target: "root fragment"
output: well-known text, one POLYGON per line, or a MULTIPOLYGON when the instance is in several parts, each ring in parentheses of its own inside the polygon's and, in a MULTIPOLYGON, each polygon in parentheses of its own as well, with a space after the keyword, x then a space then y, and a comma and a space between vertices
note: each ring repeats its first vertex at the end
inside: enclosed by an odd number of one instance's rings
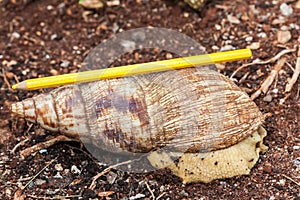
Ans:
POLYGON ((269 75, 266 79, 262 84, 260 88, 254 93, 251 95, 251 99, 253 100, 257 98, 261 93, 265 93, 264 94, 268 91, 269 88, 272 84, 274 80, 278 74, 278 73, 284 65, 286 61, 286 58, 281 58, 276 64, 269 75))
POLYGON ((300 74, 300 57, 298 57, 296 63, 295 69, 292 77, 288 82, 285 89, 285 92, 290 92, 292 90, 293 86, 296 82, 300 74))
POLYGON ((286 49, 284 50, 283 50, 273 57, 265 61, 253 61, 255 62, 245 64, 236 69, 230 77, 230 79, 234 79, 233 78, 236 74, 238 72, 244 68, 249 66, 256 65, 260 64, 261 65, 275 62, 276 61, 282 57, 284 55, 288 53, 294 52, 297 50, 295 49, 286 49))
POLYGON ((20 152, 20 157, 23 159, 36 152, 42 149, 47 148, 59 142, 71 141, 75 141, 78 142, 78 140, 64 136, 65 135, 61 135, 54 138, 44 142, 39 143, 31 147, 25 149, 20 152))

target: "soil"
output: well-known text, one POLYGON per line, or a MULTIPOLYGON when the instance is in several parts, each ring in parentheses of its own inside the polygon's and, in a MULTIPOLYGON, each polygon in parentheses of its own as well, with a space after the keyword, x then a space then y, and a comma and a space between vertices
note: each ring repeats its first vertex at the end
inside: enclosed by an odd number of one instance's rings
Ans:
MULTIPOLYGON (((181 1, 167 1, 125 0, 96 9, 87 9, 74 0, 67 1, 49 0, 38 1, 30 0, 0 0, 1 5, 0 18, 0 135, 0 157, 0 188, 1 199, 63 199, 67 198, 78 199, 237 199, 300 199, 300 96, 300 83, 299 78, 289 93, 285 92, 286 84, 292 77, 297 57, 300 57, 300 2, 296 0, 283 1, 285 0, 263 1, 256 0, 242 1, 234 1, 220 0, 209 2, 200 10, 194 10, 181 1), (93 176, 107 168, 100 164, 77 142, 61 142, 21 160, 19 155, 20 151, 37 143, 46 140, 55 135, 19 118, 12 116, 7 108, 10 102, 15 102, 51 90, 47 89, 34 91, 13 91, 9 87, 17 82, 32 78, 69 73, 78 71, 87 53, 104 40, 122 31, 147 26, 168 28, 184 33, 203 45, 209 53, 225 50, 244 48, 250 46, 253 50, 253 57, 249 60, 226 63, 217 66, 221 73, 230 76, 241 64, 253 62, 258 59, 263 60, 270 59, 286 48, 297 50, 284 55, 287 59, 286 63, 279 72, 266 94, 262 94, 254 100, 266 117, 264 125, 268 133, 264 143, 270 148, 260 159, 249 175, 214 181, 208 184, 198 183, 183 185, 181 181, 168 170, 159 170, 143 174, 126 173, 120 170, 112 169, 99 178, 94 189, 89 189, 93 176), (284 2, 294 10, 286 17, 281 9, 284 2), (34 182, 28 182, 36 175, 34 182), (23 140, 23 144, 14 149, 23 140)), ((273 61, 263 65, 253 65, 240 70, 234 78, 236 83, 250 95, 257 91, 273 69, 277 61, 273 61)), ((115 64, 139 63, 169 58, 171 54, 167 52, 154 51, 137 51, 131 55, 126 55, 118 60, 115 64)))

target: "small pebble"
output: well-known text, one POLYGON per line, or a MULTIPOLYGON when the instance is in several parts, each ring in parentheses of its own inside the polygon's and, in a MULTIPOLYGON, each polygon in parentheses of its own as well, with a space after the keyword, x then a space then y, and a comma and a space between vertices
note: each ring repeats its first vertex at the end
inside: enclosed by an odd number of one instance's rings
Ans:
POLYGON ((283 15, 288 17, 289 16, 293 14, 293 10, 291 6, 286 4, 287 3, 282 3, 280 6, 281 15, 282 13, 283 15))
POLYGON ((109 0, 111 1, 107 1, 106 4, 106 5, 110 7, 111 6, 119 6, 120 4, 120 0, 109 0))
POLYGON ((291 38, 292 37, 290 31, 286 30, 285 31, 279 30, 277 33, 277 41, 282 44, 284 44, 288 42, 291 38))
POLYGON ((143 194, 139 194, 141 193, 137 194, 134 196, 129 197, 129 200, 132 200, 144 198, 146 196, 143 194))
POLYGON ((40 149, 39 152, 41 154, 48 152, 47 151, 47 149, 40 149))
POLYGON ((230 23, 235 24, 240 24, 240 20, 236 17, 231 15, 227 15, 227 18, 230 23))
POLYGON ((217 30, 221 30, 222 27, 218 24, 215 24, 216 31, 217 30))
POLYGON ((299 150, 300 148, 300 146, 293 146, 294 151, 295 150, 299 150))
POLYGON ((166 53, 166 59, 172 59, 173 57, 174 56, 170 53, 166 53))
POLYGON ((271 102, 272 100, 272 96, 268 94, 269 95, 266 95, 263 99, 263 101, 267 102, 271 102))
POLYGON ((63 171, 63 168, 61 164, 59 163, 57 164, 55 164, 54 168, 58 171, 63 171))
POLYGON ((61 64, 59 65, 64 68, 65 68, 69 66, 70 62, 66 60, 63 60, 61 64))
POLYGON ((19 39, 20 38, 20 34, 17 32, 13 32, 11 36, 11 39, 19 39))
POLYGON ((57 173, 54 177, 54 178, 61 179, 63 178, 61 174, 59 173, 61 172, 57 172, 57 173))
POLYGON ((247 42, 251 42, 253 39, 253 37, 251 36, 249 36, 245 38, 246 43, 247 42))
POLYGON ((47 10, 51 11, 51 9, 52 11, 54 7, 52 5, 48 5, 47 8, 47 10))
POLYGON ((254 42, 252 43, 248 46, 246 47, 251 49, 254 50, 261 48, 260 47, 260 43, 258 42, 254 42))
POLYGON ((236 49, 231 45, 226 45, 222 47, 221 47, 220 51, 222 52, 223 51, 227 51, 236 49))
POLYGON ((72 173, 75 174, 79 174, 82 172, 76 167, 78 166, 72 165, 71 170, 72 173))
POLYGON ((293 159, 293 163, 300 169, 300 157, 296 158, 294 161, 293 159))
POLYGON ((259 32, 257 36, 261 38, 266 38, 267 37, 266 33, 262 32, 260 34, 259 32))
POLYGON ((51 75, 56 76, 54 75, 58 75, 58 71, 54 69, 51 69, 50 71, 51 75))

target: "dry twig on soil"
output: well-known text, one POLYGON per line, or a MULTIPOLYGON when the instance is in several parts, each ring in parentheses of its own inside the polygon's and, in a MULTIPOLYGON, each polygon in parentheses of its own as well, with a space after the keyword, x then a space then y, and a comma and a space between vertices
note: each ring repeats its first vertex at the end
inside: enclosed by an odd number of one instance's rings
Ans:
POLYGON ((295 49, 287 49, 283 50, 273 57, 265 61, 253 61, 255 62, 245 64, 236 69, 230 77, 231 80, 234 76, 235 76, 237 72, 246 67, 254 65, 261 64, 261 65, 264 64, 272 63, 279 59, 280 58, 284 55, 288 53, 294 52, 297 50, 295 49))
POLYGON ((285 92, 289 92, 291 91, 293 86, 296 82, 300 74, 300 57, 298 57, 296 63, 295 69, 292 77, 288 82, 285 89, 285 92))
POLYGON ((64 136, 65 135, 60 135, 56 137, 47 141, 39 143, 31 147, 25 149, 20 152, 20 155, 22 159, 26 158, 27 157, 31 154, 36 152, 41 149, 47 148, 59 142, 72 141, 79 142, 78 140, 64 136))
POLYGON ((281 58, 276 64, 269 75, 266 79, 261 85, 261 86, 256 92, 251 95, 251 99, 253 100, 257 98, 261 93, 262 91, 265 94, 268 90, 271 85, 278 74, 278 73, 284 65, 286 61, 286 58, 281 58))

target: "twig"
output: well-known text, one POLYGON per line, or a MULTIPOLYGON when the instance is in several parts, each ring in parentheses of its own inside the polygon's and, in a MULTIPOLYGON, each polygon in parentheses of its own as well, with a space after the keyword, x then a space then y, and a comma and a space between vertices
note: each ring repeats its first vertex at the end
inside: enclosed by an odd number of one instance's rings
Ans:
POLYGON ((58 158, 56 157, 57 158, 53 159, 43 168, 35 175, 28 181, 26 185, 21 188, 21 190, 24 190, 38 175, 39 177, 39 173, 40 174, 50 165, 58 158))
POLYGON ((261 93, 262 91, 264 94, 266 93, 273 82, 278 73, 281 69, 285 63, 286 62, 286 58, 283 58, 279 60, 278 61, 267 78, 266 79, 262 84, 260 88, 254 93, 251 95, 251 99, 253 100, 257 98, 261 93))
POLYGON ((102 171, 103 172, 98 173, 95 177, 94 175, 91 185, 90 184, 89 189, 94 190, 95 186, 96 188, 96 183, 97 179, 109 172, 111 172, 109 171, 119 166, 126 164, 133 163, 131 162, 136 161, 140 159, 133 159, 135 160, 130 160, 126 161, 110 166, 102 171))
POLYGON ((282 56, 286 54, 291 52, 295 52, 297 50, 295 49, 287 49, 283 50, 273 57, 265 61, 253 61, 255 62, 245 64, 236 69, 230 77, 231 80, 234 76, 235 76, 237 72, 246 67, 259 64, 265 64, 272 63, 279 59, 282 56))
POLYGON ((31 154, 38 151, 38 150, 42 149, 47 148, 59 142, 66 141, 74 141, 78 142, 78 140, 71 138, 68 137, 63 135, 60 135, 56 137, 47 141, 39 143, 31 147, 25 149, 20 152, 20 155, 22 159, 26 158, 27 157, 31 154))
POLYGON ((166 192, 163 192, 163 193, 159 195, 156 199, 157 200, 158 200, 166 194, 166 192))
POLYGON ((300 186, 300 183, 296 181, 290 177, 284 174, 281 175, 294 183, 299 186, 300 186))
POLYGON ((148 183, 147 182, 146 180, 145 184, 152 197, 153 200, 155 200, 155 196, 148 183))
MULTIPOLYGON (((11 151, 12 154, 13 152, 13 155, 19 146, 23 146, 29 139, 27 138, 25 139, 14 146, 14 147, 11 151)), ((28 133, 31 128, 32 128, 33 124, 30 124, 26 131, 25 130, 24 135, 28 133)))
POLYGON ((52 200, 62 199, 60 200, 72 198, 78 198, 82 196, 80 195, 75 195, 59 196, 52 197, 42 196, 44 197, 32 195, 26 195, 29 197, 36 199, 52 200))
POLYGON ((13 89, 12 89, 10 84, 9 81, 8 81, 3 68, 2 67, 2 72, 4 81, 8 88, 8 90, 13 91, 13 89))
POLYGON ((299 76, 300 72, 300 57, 298 57, 296 63, 295 69, 291 79, 288 82, 285 89, 285 92, 289 92, 291 91, 293 86, 296 82, 299 76))
POLYGON ((15 152, 17 149, 18 148, 21 146, 25 145, 26 142, 30 140, 27 138, 23 140, 22 141, 15 145, 11 151, 12 154, 15 154, 15 152))

